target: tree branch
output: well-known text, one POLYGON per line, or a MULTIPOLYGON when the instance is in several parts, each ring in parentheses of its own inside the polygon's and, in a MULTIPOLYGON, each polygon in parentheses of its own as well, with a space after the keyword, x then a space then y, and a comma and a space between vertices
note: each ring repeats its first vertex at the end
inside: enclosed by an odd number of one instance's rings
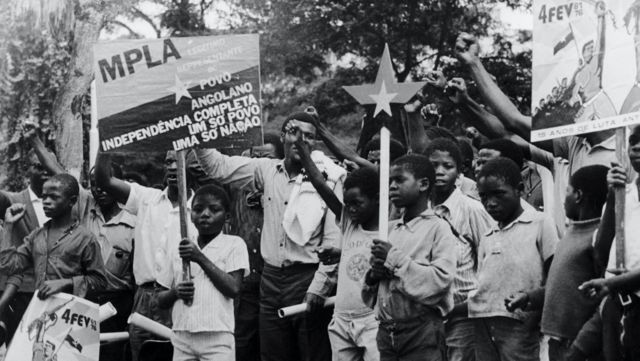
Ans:
POLYGON ((161 38, 161 31, 156 25, 150 17, 137 8, 132 6, 131 11, 133 15, 143 20, 149 24, 152 27, 156 34, 157 38, 161 38))
POLYGON ((124 28, 129 31, 130 34, 137 39, 143 38, 141 37, 143 36, 133 30, 131 27, 124 23, 120 21, 116 20, 110 20, 109 23, 120 26, 124 28))

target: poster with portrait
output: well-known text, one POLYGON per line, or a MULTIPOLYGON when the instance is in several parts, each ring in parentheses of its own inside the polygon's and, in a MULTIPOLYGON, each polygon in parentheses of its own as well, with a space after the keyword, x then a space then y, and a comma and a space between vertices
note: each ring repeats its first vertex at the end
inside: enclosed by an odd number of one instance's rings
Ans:
POLYGON ((81 298, 68 294, 60 293, 50 297, 45 300, 41 300, 34 295, 7 350, 5 360, 44 361, 99 361, 99 309, 98 305, 81 298))
POLYGON ((534 18, 532 96, 532 142, 616 128, 640 123, 640 0, 610 0, 604 1, 582 0, 535 0, 533 8, 534 18))
POLYGON ((105 152, 179 150, 195 147, 247 149, 262 142, 262 117, 260 99, 259 52, 259 34, 131 40, 102 41, 94 45, 94 62, 98 126, 101 150, 105 152))

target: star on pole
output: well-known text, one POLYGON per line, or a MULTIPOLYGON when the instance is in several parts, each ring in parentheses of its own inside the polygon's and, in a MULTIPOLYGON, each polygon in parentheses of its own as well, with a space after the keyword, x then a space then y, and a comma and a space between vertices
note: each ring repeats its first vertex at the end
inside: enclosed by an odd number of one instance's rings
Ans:
POLYGON ((189 87, 190 82, 182 82, 179 78, 177 74, 175 76, 175 82, 174 86, 166 89, 170 91, 175 94, 175 103, 178 104, 180 100, 183 96, 192 99, 192 97, 188 90, 188 85, 189 87))
POLYGON ((385 44, 385 48, 381 59, 376 78, 375 83, 355 86, 344 86, 343 88, 362 105, 375 104, 374 118, 382 111, 391 116, 391 103, 398 104, 406 104, 427 82, 413 82, 399 83, 397 82, 391 61, 388 45, 385 44))

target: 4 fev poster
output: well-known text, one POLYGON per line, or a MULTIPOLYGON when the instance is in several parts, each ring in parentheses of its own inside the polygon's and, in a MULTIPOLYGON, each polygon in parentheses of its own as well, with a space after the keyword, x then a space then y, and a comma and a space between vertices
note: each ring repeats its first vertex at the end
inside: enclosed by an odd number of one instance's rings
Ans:
POLYGON ((21 321, 14 337, 7 351, 5 360, 46 361, 99 361, 99 309, 98 305, 81 298, 68 294, 60 293, 43 300, 33 297, 21 321))
POLYGON ((196 146, 205 147, 245 149, 262 141, 262 125, 260 99, 259 53, 259 38, 257 34, 245 35, 235 35, 115 41, 101 42, 94 45, 94 67, 95 71, 98 124, 101 149, 107 152, 165 150, 179 150, 196 146))
POLYGON ((535 0, 533 9, 534 21, 533 49, 532 110, 532 141, 537 141, 610 129, 640 123, 640 24, 640 0, 579 1, 555 0, 535 0))

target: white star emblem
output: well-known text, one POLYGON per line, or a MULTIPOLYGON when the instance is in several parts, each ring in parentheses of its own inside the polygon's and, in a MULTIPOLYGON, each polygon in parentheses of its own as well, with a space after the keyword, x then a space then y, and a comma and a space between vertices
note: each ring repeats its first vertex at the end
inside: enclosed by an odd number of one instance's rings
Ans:
POLYGON ((178 77, 176 73, 175 78, 175 85, 166 89, 176 94, 175 95, 175 102, 177 105, 179 101, 183 96, 192 99, 192 97, 188 91, 188 87, 190 83, 190 82, 183 83, 178 77))
POLYGON ((384 111, 390 116, 392 116, 390 105, 391 100, 392 100, 396 97, 397 93, 387 93, 386 89, 386 85, 383 80, 381 86, 379 93, 375 95, 371 93, 369 96, 375 101, 376 107, 374 113, 374 118, 380 111, 384 111))

